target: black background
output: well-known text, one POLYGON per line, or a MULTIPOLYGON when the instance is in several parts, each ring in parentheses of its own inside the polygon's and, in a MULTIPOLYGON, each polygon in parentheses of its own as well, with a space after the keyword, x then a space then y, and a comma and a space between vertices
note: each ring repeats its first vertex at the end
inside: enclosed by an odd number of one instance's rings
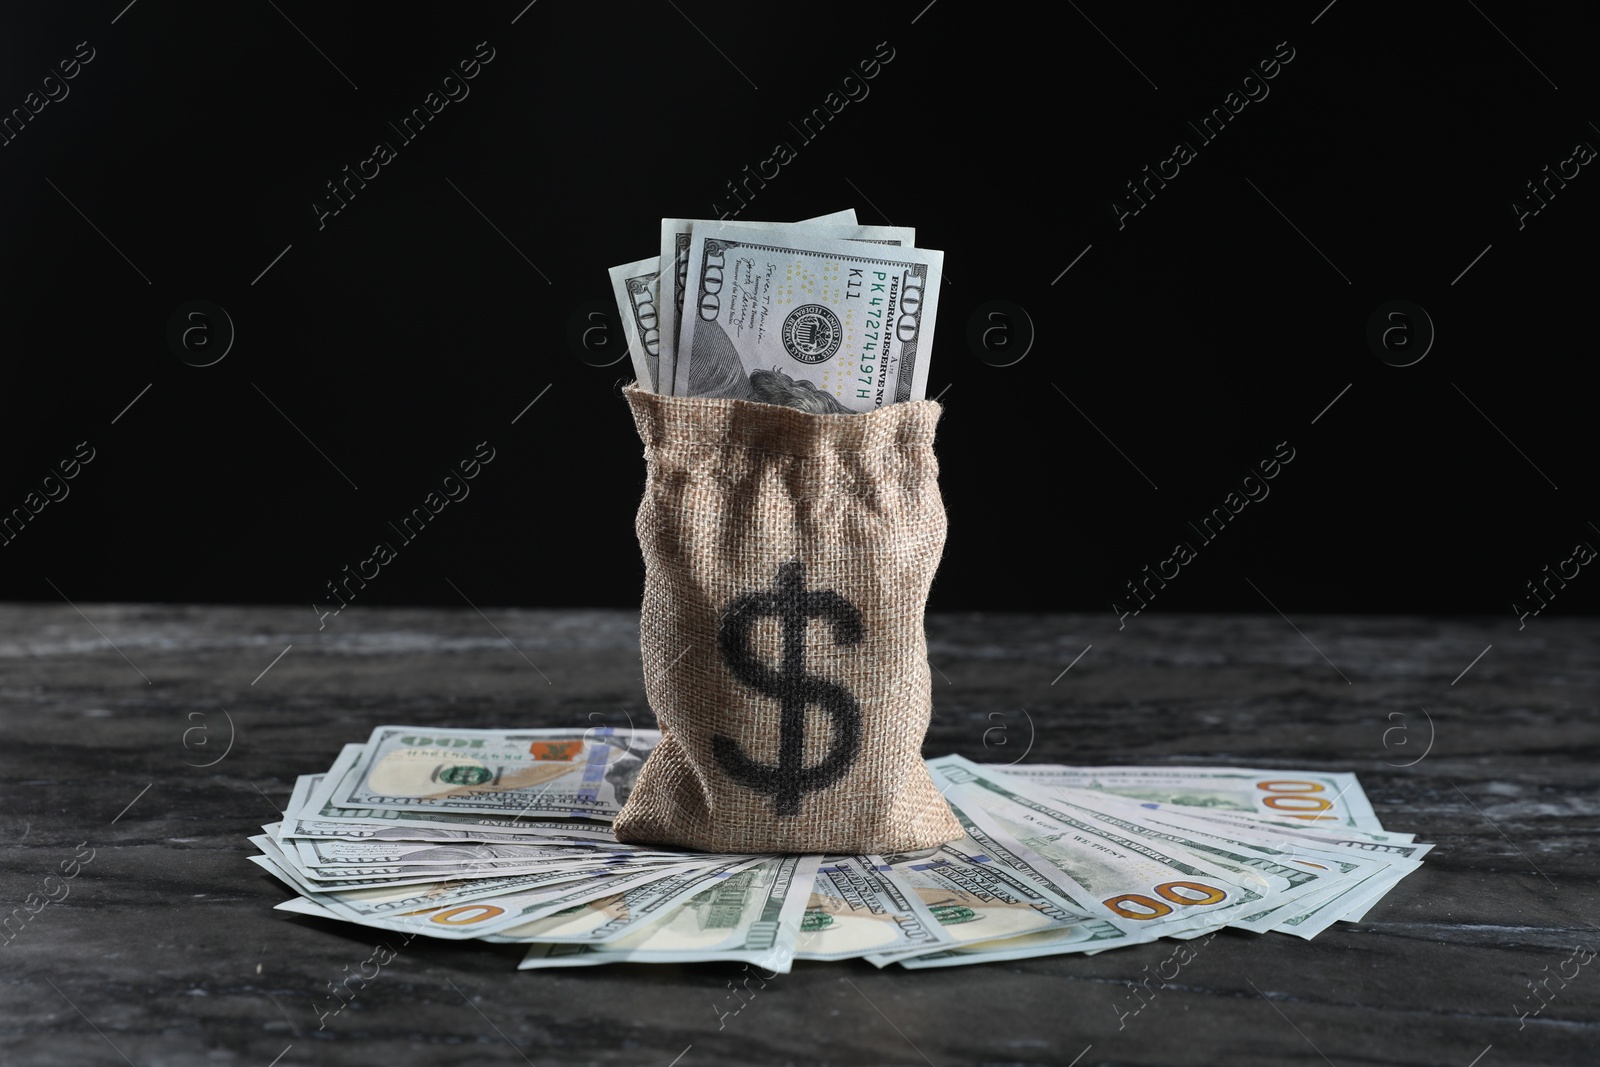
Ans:
MULTIPOLYGON (((709 217, 730 181, 788 140, 798 153, 738 217, 789 221, 854 205, 862 221, 917 226, 918 243, 948 256, 928 391, 947 404, 937 446, 951 533, 930 609, 1110 610, 1123 585, 1185 538, 1201 550, 1149 609, 1495 613, 1599 530, 1591 496, 1593 167, 1585 167, 1520 229, 1509 203, 1581 141, 1598 144, 1587 14, 1579 7, 1354 4, 1046 8, 937 1, 799 9, 699 3, 377 5, 110 3, 8 7, 0 20, 0 109, 10 111, 85 40, 95 57, 0 153, 4 325, 0 510, 16 508, 84 440, 96 458, 0 550, 0 598, 307 604, 384 539, 400 548, 357 603, 637 606, 643 575, 632 523, 643 481, 641 449, 619 391, 630 362, 570 345, 569 325, 610 300, 607 267, 655 252, 661 216, 709 217), (1420 363, 1392 367, 1367 345, 1368 316, 1395 298, 1425 307, 1438 337, 1420 363), (168 317, 196 298, 225 307, 237 338, 215 366, 190 367, 167 346, 168 317), (1037 336, 1019 363, 994 367, 967 344, 969 320, 998 298, 1026 308, 1037 336), (469 493, 405 546, 388 529, 483 440, 496 450, 469 493), (1211 545, 1188 528, 1285 440, 1296 457, 1211 545), (495 57, 410 145, 388 130, 483 40, 495 57), (1294 56, 1210 145, 1189 130, 1280 45, 1294 56), (894 57, 810 144, 791 129, 883 42, 894 57), (398 156, 320 231, 310 202, 383 139, 398 156), (1182 139, 1198 156, 1120 228, 1111 201, 1182 139)), ((1600 580, 1581 573, 1550 602, 1551 614, 1593 611, 1600 580)))

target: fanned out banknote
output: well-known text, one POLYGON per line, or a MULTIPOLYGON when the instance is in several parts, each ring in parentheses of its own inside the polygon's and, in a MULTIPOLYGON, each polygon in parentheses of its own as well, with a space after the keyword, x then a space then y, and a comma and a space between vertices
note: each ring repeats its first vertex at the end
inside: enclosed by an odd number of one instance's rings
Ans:
POLYGON ((924 399, 942 271, 943 252, 916 248, 912 228, 857 224, 853 209, 796 223, 662 219, 659 255, 610 268, 610 279, 639 385, 663 395, 734 398, 786 405, 817 414, 849 414, 874 410, 889 403, 924 399))
POLYGON ((327 771, 299 777, 282 818, 251 838, 254 863, 296 892, 279 910, 419 936, 527 945, 522 969, 656 962, 730 961, 781 974, 799 960, 864 959, 874 965, 919 969, 1107 950, 1164 937, 1188 940, 1226 928, 1311 938, 1341 921, 1357 922, 1434 847, 1383 828, 1354 775, 1339 772, 1211 767, 995 766, 947 755, 927 764, 965 832, 937 849, 905 855, 742 855, 618 843, 609 824, 626 801, 640 765, 661 738, 658 731, 604 728, 494 730, 377 726, 365 742, 345 745, 327 771))
MULTIPOLYGON (((685 290, 689 239, 695 219, 663 219, 661 226, 661 254, 611 268, 609 273, 638 383, 652 391, 670 394, 673 379, 676 329, 685 290), (666 300, 662 302, 663 272, 666 277, 666 300), (669 264, 664 273, 662 263, 669 264)), ((837 236, 860 236, 850 231, 861 229, 894 230, 890 227, 858 228, 853 208, 792 224, 837 236)), ((914 232, 906 230, 903 243, 913 244, 914 232)), ((786 224, 750 223, 745 226, 782 226, 786 224)))

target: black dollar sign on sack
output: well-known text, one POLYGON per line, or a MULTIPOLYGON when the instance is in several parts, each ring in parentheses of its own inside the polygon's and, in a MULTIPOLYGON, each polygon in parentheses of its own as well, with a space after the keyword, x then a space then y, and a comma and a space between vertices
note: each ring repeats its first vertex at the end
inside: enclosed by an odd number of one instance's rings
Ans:
POLYGON ((748 687, 781 701, 778 765, 774 766, 751 760, 733 739, 720 734, 711 737, 713 757, 734 780, 754 790, 773 794, 776 815, 798 815, 802 794, 828 786, 842 777, 859 755, 862 722, 859 703, 847 689, 833 681, 805 672, 805 635, 810 618, 828 622, 837 645, 854 645, 863 639, 863 622, 860 612, 835 590, 806 591, 802 564, 796 561, 781 564, 772 590, 747 593, 729 604, 719 624, 718 641, 720 653, 732 674, 748 687), (815 703, 832 716, 835 726, 832 743, 826 757, 815 766, 803 767, 806 708, 815 703), (751 629, 763 617, 777 618, 783 626, 783 663, 777 671, 756 657, 750 646, 751 629))

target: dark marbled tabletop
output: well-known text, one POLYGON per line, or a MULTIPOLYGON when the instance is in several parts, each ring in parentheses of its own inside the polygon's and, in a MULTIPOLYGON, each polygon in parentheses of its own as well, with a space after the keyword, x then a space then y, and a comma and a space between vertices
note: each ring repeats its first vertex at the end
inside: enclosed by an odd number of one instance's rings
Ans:
POLYGON ((22 1065, 606 1064, 696 1067, 712 1064, 1429 1064, 1600 1064, 1600 974, 1596 879, 1600 874, 1596 625, 1588 621, 1476 619, 1141 615, 1119 632, 1114 616, 934 616, 928 622, 936 711, 925 754, 959 752, 984 762, 1189 763, 1356 771, 1384 824, 1439 846, 1359 924, 1340 923, 1313 940, 1225 931, 1145 1002, 1127 987, 1172 953, 1169 941, 1103 953, 915 972, 854 962, 797 964, 727 1015, 737 964, 649 965, 516 972, 517 946, 412 941, 337 1015, 317 1016, 335 982, 373 956, 384 932, 272 910, 289 892, 249 862, 247 837, 278 815, 296 775, 325 769, 341 747, 383 722, 466 726, 653 725, 640 680, 636 614, 580 611, 348 609, 319 632, 311 609, 65 605, 0 607, 0 920, 0 1063, 22 1065))

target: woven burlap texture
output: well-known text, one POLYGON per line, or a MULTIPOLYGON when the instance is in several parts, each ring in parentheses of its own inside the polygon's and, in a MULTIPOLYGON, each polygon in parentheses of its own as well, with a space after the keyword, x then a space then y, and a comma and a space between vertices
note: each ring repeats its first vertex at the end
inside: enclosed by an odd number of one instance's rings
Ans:
POLYGON ((625 391, 646 454, 647 482, 635 525, 646 569, 641 618, 641 645, 646 693, 663 735, 613 826, 618 840, 731 852, 894 853, 928 848, 961 836, 960 825, 931 780, 919 753, 931 715, 931 687, 924 628, 925 603, 947 534, 932 438, 942 408, 934 401, 896 403, 863 415, 816 415, 781 406, 731 399, 666 397, 631 386, 625 391))

